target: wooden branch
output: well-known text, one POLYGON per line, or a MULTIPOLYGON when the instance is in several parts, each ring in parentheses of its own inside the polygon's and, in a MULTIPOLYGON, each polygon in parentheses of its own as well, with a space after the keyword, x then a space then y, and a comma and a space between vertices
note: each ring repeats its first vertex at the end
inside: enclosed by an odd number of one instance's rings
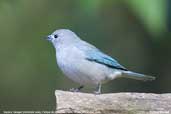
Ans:
POLYGON ((69 92, 57 90, 56 91, 55 93, 57 101, 56 99, 57 106, 56 109, 57 113, 90 113, 109 114, 158 114, 171 114, 171 94, 162 94, 142 93, 119 93, 105 94, 97 95, 85 93, 69 92))

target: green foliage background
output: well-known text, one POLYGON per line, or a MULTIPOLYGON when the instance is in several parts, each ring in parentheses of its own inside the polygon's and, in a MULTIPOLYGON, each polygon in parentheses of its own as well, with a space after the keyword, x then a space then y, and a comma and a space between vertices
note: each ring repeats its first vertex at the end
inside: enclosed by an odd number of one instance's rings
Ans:
MULTIPOLYGON (((54 91, 57 89, 67 90, 72 87, 77 87, 78 85, 65 78, 56 64, 55 55, 55 51, 51 44, 43 38, 57 29, 64 28, 70 29, 78 34, 83 39, 95 45, 103 51, 114 57, 127 68, 133 71, 156 76, 158 80, 151 82, 143 82, 127 79, 117 79, 108 83, 103 86, 103 92, 107 93, 112 92, 124 92, 128 91, 135 92, 149 92, 160 93, 171 92, 171 79, 170 75, 171 61, 171 38, 167 23, 167 14, 171 12, 166 11, 168 6, 166 0, 139 0, 12 0, 0 0, 0 71, 0 109, 7 110, 55 110, 55 100, 54 91)), ((83 91, 92 91, 92 89, 87 88, 83 91)))

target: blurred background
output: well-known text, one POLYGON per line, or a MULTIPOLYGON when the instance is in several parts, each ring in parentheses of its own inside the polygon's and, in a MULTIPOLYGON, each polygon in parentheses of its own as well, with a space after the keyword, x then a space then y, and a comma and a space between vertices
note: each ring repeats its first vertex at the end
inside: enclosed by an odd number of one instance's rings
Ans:
MULTIPOLYGON (((55 51, 52 45, 45 40, 45 36, 52 33, 55 29, 65 28, 70 29, 83 39, 91 43, 106 53, 114 57, 124 66, 130 70, 158 77, 154 82, 144 82, 128 79, 116 79, 102 86, 103 93, 126 92, 142 92, 165 93, 171 92, 171 41, 171 4, 170 0, 143 0, 12 0, 0 0, 0 79, 0 109, 7 110, 55 110, 55 98, 54 93, 56 89, 67 90, 72 87, 77 87, 78 85, 67 79, 58 68, 56 64, 55 51)), ((86 88, 84 91, 92 92, 92 88, 86 88)))

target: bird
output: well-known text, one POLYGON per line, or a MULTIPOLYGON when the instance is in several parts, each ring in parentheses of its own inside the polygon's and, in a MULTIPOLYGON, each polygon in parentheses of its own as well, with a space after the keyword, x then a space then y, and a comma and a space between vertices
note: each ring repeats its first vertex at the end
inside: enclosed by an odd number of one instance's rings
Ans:
POLYGON ((122 78, 120 77, 128 78, 145 81, 150 81, 155 80, 155 77, 134 72, 129 70, 120 64, 117 60, 106 54, 102 52, 102 51, 91 44, 83 40, 73 32, 71 30, 67 29, 57 29, 51 34, 46 37, 46 39, 52 43, 54 48, 55 48, 56 54, 56 60, 59 67, 61 69, 65 76, 66 76, 71 80, 76 83, 80 85, 78 88, 75 88, 69 89, 74 92, 79 92, 82 88, 86 86, 90 86, 94 87, 95 91, 93 92, 96 94, 101 94, 101 85, 117 78, 122 78))

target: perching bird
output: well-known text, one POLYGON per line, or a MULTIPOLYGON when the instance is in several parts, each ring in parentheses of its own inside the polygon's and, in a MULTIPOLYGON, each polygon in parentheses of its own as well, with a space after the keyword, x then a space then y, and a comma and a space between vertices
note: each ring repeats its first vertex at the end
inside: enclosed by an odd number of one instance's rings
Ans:
POLYGON ((87 85, 96 87, 96 92, 95 90, 96 95, 101 93, 101 84, 120 77, 130 78, 138 80, 146 81, 150 81, 155 79, 155 77, 137 73, 130 71, 121 65, 114 59, 106 54, 102 52, 94 46, 80 39, 75 33, 70 30, 66 29, 60 29, 55 31, 50 35, 46 38, 53 44, 54 48, 55 46, 57 63, 59 67, 68 78, 80 84, 80 87, 71 90, 75 91, 78 91, 87 85))

